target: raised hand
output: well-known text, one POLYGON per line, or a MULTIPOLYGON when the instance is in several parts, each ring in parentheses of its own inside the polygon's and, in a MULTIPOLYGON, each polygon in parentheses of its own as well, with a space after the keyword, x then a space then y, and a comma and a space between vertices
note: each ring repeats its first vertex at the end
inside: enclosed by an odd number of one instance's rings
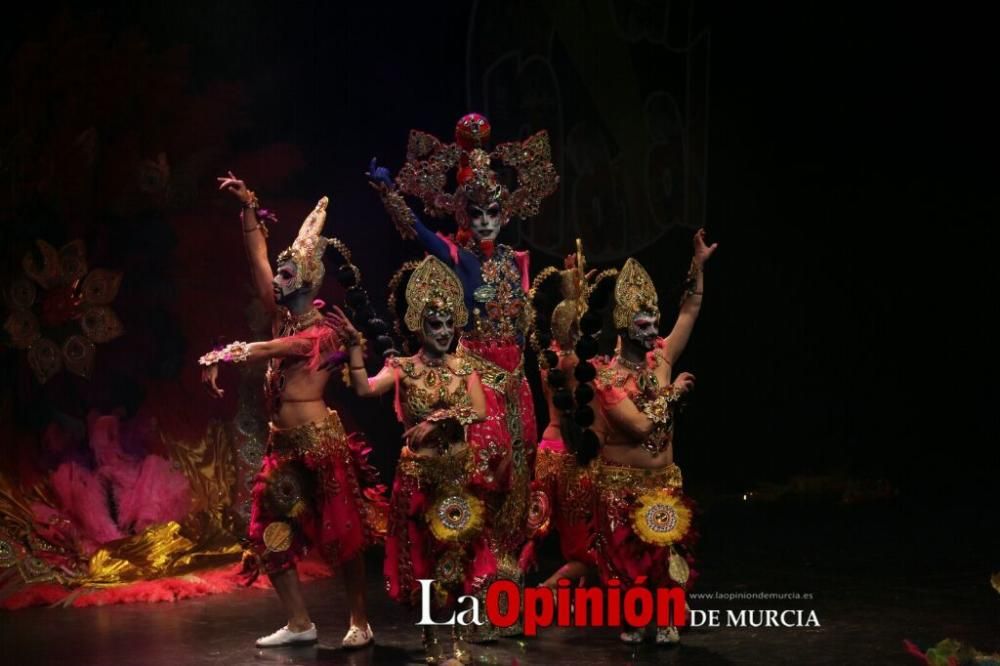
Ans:
POLYGON ((218 371, 218 365, 211 365, 203 368, 201 375, 201 380, 211 395, 216 398, 222 398, 225 392, 217 385, 218 371))
POLYGON ((370 160, 369 169, 365 174, 368 178, 371 186, 378 191, 383 192, 393 189, 394 185, 391 173, 388 168, 377 166, 377 159, 374 157, 370 160))
POLYGON ((694 390, 695 382, 695 377, 692 373, 686 372, 681 372, 675 379, 672 385, 675 391, 682 393, 689 393, 694 390))
POLYGON ((253 194, 246 186, 245 182, 237 178, 232 171, 228 171, 226 177, 216 177, 219 184, 219 191, 226 190, 230 192, 244 205, 249 205, 253 199, 253 194))
POLYGON ((701 228, 696 231, 693 238, 694 252, 694 260, 699 266, 703 266, 715 251, 718 247, 718 243, 714 243, 709 246, 705 241, 705 229, 701 228))
POLYGON ((353 345, 360 341, 361 335, 352 324, 346 315, 338 306, 334 305, 331 312, 325 314, 325 324, 336 331, 338 336, 345 345, 353 345))
POLYGON ((409 449, 414 450, 421 448, 423 444, 437 429, 438 424, 427 421, 423 421, 404 431, 403 437, 409 449))

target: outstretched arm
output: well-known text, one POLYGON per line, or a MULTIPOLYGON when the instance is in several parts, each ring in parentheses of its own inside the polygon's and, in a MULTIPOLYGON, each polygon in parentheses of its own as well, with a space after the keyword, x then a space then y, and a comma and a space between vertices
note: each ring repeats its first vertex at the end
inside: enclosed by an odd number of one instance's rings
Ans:
POLYGON ((268 260, 266 238, 266 228, 256 215, 257 202, 255 194, 245 186, 245 182, 237 178, 231 170, 226 177, 218 177, 219 189, 231 192, 243 205, 241 218, 245 245, 251 269, 251 278, 258 297, 268 313, 274 316, 277 311, 272 280, 272 274, 268 260))
POLYGON ((293 336, 264 341, 249 343, 237 341, 203 355, 199 360, 199 364, 203 366, 202 381, 214 397, 222 397, 224 392, 217 384, 219 363, 236 363, 256 361, 279 357, 294 356, 305 356, 311 354, 313 344, 310 340, 293 336))
POLYGON ((357 395, 361 397, 377 397, 389 391, 395 384, 394 368, 387 365, 373 378, 369 378, 365 367, 363 351, 361 344, 361 334, 355 329, 346 315, 338 306, 332 306, 332 312, 326 314, 326 324, 334 329, 349 350, 348 354, 349 370, 351 385, 357 395))
POLYGON ((694 234, 694 254, 686 283, 681 308, 676 321, 670 333, 665 339, 664 352, 667 361, 673 366, 682 354, 688 342, 700 312, 704 290, 704 266, 718 246, 718 242, 708 246, 705 242, 705 231, 702 227, 694 234))
POLYGON ((377 166, 376 158, 372 158, 367 175, 372 188, 378 192, 385 208, 403 238, 416 240, 430 253, 448 265, 455 265, 449 245, 424 225, 412 210, 396 187, 388 168, 377 166))

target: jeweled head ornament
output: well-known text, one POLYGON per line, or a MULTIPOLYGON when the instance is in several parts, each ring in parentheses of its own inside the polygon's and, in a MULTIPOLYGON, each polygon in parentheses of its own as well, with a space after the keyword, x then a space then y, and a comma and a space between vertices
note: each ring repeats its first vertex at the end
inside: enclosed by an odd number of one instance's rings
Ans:
POLYGON ((629 258, 619 273, 615 285, 614 296, 615 300, 614 317, 614 324, 617 329, 627 329, 636 314, 644 311, 649 312, 658 317, 659 313, 657 304, 658 300, 654 284, 646 270, 633 258, 629 258))
MULTIPOLYGON (((279 264, 289 260, 296 264, 298 270, 293 283, 294 288, 299 288, 305 283, 314 288, 318 288, 325 275, 323 256, 328 245, 333 245, 344 254, 346 250, 338 239, 325 237, 321 235, 327 216, 328 197, 323 196, 305 219, 301 226, 297 236, 290 247, 282 251, 276 259, 279 264)), ((349 251, 345 257, 350 264, 349 251)))
POLYGON ((529 218, 538 214, 541 201, 555 191, 559 180, 551 161, 551 150, 547 132, 543 130, 521 141, 503 143, 490 153, 485 149, 491 133, 489 122, 483 115, 472 113, 461 118, 456 126, 454 143, 443 143, 433 135, 417 130, 411 130, 407 150, 407 160, 396 177, 396 184, 401 192, 423 199, 425 212, 432 217, 453 216, 461 229, 469 226, 469 220, 466 208, 470 202, 482 207, 495 201, 501 204, 501 222, 505 224, 513 217, 529 218), (500 182, 490 164, 494 160, 513 168, 517 175, 517 186, 512 193, 500 182), (457 189, 452 193, 446 192, 447 176, 452 169, 456 170, 457 189))
POLYGON ((562 349, 570 349, 575 342, 575 337, 578 331, 579 321, 587 309, 587 303, 586 296, 588 291, 585 260, 582 249, 582 243, 580 239, 576 239, 576 252, 573 266, 560 271, 560 289, 563 300, 555 307, 551 316, 551 328, 553 339, 559 344, 562 349))
POLYGON ((427 256, 416 268, 410 276, 405 293, 407 310, 403 320, 410 331, 417 332, 422 329, 422 318, 426 308, 431 307, 439 311, 452 312, 456 328, 463 328, 468 322, 468 313, 464 303, 464 294, 461 283, 455 273, 436 257, 427 256))

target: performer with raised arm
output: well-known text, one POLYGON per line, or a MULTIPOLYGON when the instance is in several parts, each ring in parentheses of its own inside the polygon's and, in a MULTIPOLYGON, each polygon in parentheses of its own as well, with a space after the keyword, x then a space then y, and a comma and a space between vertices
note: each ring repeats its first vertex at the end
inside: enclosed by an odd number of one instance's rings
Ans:
MULTIPOLYGON (((542 200, 554 192, 558 182, 551 158, 547 132, 541 131, 522 141, 503 143, 490 153, 485 149, 491 133, 486 117, 471 113, 458 120, 454 143, 445 144, 429 134, 413 130, 410 135, 406 162, 395 180, 372 160, 368 175, 403 238, 417 239, 426 251, 454 269, 463 284, 466 304, 472 316, 460 339, 457 355, 469 362, 482 379, 487 402, 487 421, 499 426, 500 437, 470 437, 479 480, 507 492, 495 510, 494 526, 490 538, 498 559, 498 575, 523 583, 521 552, 527 540, 526 523, 531 474, 537 440, 533 401, 523 368, 524 345, 532 320, 527 294, 529 287, 527 254, 495 241, 502 228, 512 217, 529 218, 537 214, 542 200), (417 217, 403 198, 403 193, 421 198, 426 213, 433 217, 453 217, 458 227, 453 237, 433 233, 417 217), (517 188, 509 192, 490 165, 494 160, 513 168, 517 175, 517 188), (447 174, 455 168, 458 187, 452 194, 445 191, 447 174)), ((476 639, 490 639, 491 629, 483 629, 476 639)), ((520 633, 519 622, 502 633, 520 633)))
POLYGON ((220 188, 231 192, 242 204, 243 233, 258 296, 272 317, 272 340, 259 342, 235 342, 207 353, 198 360, 204 368, 202 378, 212 394, 220 398, 224 392, 217 384, 219 363, 268 362, 265 390, 270 408, 270 435, 262 467, 253 489, 249 534, 250 548, 243 557, 249 583, 262 571, 268 575, 287 613, 288 624, 257 641, 258 648, 315 642, 318 635, 302 597, 295 562, 307 548, 315 548, 343 577, 350 614, 350 627, 342 642, 345 647, 362 647, 374 639, 366 612, 363 550, 377 540, 387 507, 375 470, 366 461, 368 451, 360 437, 346 435, 337 412, 325 405, 323 392, 331 373, 322 367, 338 344, 338 338, 326 324, 314 301, 325 273, 322 257, 328 245, 334 245, 350 263, 349 253, 339 240, 322 237, 328 201, 324 196, 304 221, 293 244, 279 255, 273 278, 268 264, 265 223, 258 216, 257 196, 231 173, 220 180, 220 188))
MULTIPOLYGON (((596 556, 602 580, 619 579, 624 587, 634 585, 639 577, 645 577, 645 585, 653 587, 689 586, 692 581, 690 546, 695 534, 691 528, 692 508, 683 493, 681 470, 674 462, 673 434, 675 409, 680 399, 694 388, 694 375, 683 371, 674 378, 672 368, 686 346, 702 304, 705 264, 718 245, 706 246, 701 228, 694 236, 694 252, 680 312, 673 328, 667 338, 659 338, 657 295, 649 275, 638 262, 630 258, 619 273, 614 288, 614 324, 620 335, 620 352, 608 363, 599 363, 595 385, 599 409, 594 428, 602 446, 593 471, 596 488, 596 556)), ((680 641, 676 626, 656 628, 656 643, 665 644, 680 641)), ((642 642, 644 627, 635 627, 621 634, 623 642, 642 642)))
MULTIPOLYGON (((408 330, 418 335, 422 344, 414 356, 389 358, 374 378, 368 378, 358 332, 338 308, 327 318, 349 346, 351 383, 359 397, 376 397, 395 389, 395 412, 407 429, 393 485, 384 571, 390 597, 405 605, 420 607, 422 600, 419 579, 433 579, 433 607, 452 609, 458 596, 477 593, 496 575, 496 561, 487 540, 486 497, 490 494, 489 485, 476 484, 468 431, 486 418, 486 399, 478 376, 469 362, 448 352, 456 334, 468 318, 461 284, 452 270, 434 256, 426 257, 411 274, 405 290, 407 309, 403 319, 408 330)), ((427 663, 442 663, 446 655, 431 627, 423 627, 427 663)), ((466 664, 470 653, 462 640, 458 625, 453 625, 453 656, 466 664)))

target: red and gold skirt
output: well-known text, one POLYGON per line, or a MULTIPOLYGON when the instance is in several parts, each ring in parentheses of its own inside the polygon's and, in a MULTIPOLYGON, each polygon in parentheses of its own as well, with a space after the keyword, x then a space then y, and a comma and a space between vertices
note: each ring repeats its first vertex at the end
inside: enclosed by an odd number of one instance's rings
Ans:
POLYGON ((381 540, 384 536, 388 512, 384 486, 378 483, 378 472, 366 461, 370 449, 360 437, 346 434, 337 413, 330 409, 325 419, 287 429, 271 428, 268 449, 252 490, 252 508, 248 535, 252 557, 245 559, 248 577, 253 580, 262 568, 266 574, 275 574, 288 569, 311 548, 317 549, 329 564, 337 566, 359 555, 363 549, 381 540))
POLYGON ((595 521, 595 554, 602 581, 617 578, 626 586, 633 585, 640 576, 646 577, 646 585, 653 587, 681 587, 688 589, 696 576, 692 547, 698 536, 692 525, 694 505, 683 493, 681 469, 673 464, 657 469, 645 469, 621 465, 598 459, 591 465, 596 494, 595 521))
POLYGON ((439 608, 450 606, 460 595, 477 593, 496 576, 497 562, 489 546, 486 502, 474 492, 470 482, 473 453, 469 447, 455 452, 432 457, 419 457, 403 454, 397 466, 391 498, 384 568, 387 591, 392 599, 409 606, 419 606, 421 602, 419 579, 434 579, 432 605, 439 608))
POLYGON ((566 450, 562 440, 544 438, 539 445, 536 463, 531 505, 529 511, 529 528, 536 537, 543 537, 552 527, 557 532, 562 556, 567 561, 581 561, 589 566, 595 564, 591 545, 593 530, 593 486, 589 467, 580 467, 574 454, 566 450))

